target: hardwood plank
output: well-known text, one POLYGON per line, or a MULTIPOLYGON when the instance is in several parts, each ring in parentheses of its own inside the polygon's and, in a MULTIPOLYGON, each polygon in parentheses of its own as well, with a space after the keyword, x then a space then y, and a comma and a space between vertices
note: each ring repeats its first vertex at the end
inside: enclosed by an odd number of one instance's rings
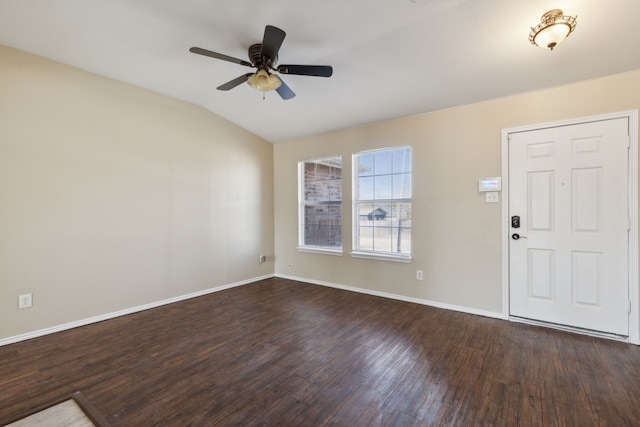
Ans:
POLYGON ((640 348, 632 345, 465 314, 282 279, 275 278, 0 348, 0 425, 16 418, 59 397, 80 390, 112 426, 166 425, 229 426, 289 425, 340 426, 472 425, 510 426, 515 425, 640 425, 640 348))

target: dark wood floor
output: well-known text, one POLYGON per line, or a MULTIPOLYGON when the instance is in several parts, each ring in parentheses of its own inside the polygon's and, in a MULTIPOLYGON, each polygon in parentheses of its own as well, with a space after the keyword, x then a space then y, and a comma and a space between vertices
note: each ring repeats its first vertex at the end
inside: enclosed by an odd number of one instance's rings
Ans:
POLYGON ((637 346, 455 312, 280 279, 271 279, 84 327, 0 347, 0 425, 36 408, 79 389, 112 426, 256 426, 407 426, 438 425, 545 426, 640 425, 640 350, 637 346))

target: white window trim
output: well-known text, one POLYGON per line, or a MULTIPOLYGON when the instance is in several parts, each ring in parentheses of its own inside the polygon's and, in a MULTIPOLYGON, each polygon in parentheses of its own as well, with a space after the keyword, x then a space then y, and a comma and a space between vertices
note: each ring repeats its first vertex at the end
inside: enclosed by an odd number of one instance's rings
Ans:
POLYGON ((379 260, 398 262, 407 263, 411 263, 413 259, 411 255, 398 255, 390 253, 377 252, 359 251, 353 251, 349 254, 354 258, 357 258, 379 260))
MULTIPOLYGON (((297 184, 298 188, 298 243, 297 250, 301 252, 324 254, 339 256, 343 256, 344 237, 342 228, 341 233, 341 247, 326 247, 320 246, 304 245, 304 222, 300 219, 304 218, 304 188, 304 163, 311 162, 335 157, 339 157, 342 164, 342 155, 336 155, 334 156, 329 156, 312 159, 298 161, 298 180, 297 184)), ((341 209, 344 214, 344 200, 341 200, 341 209)), ((344 180, 344 176, 342 176, 342 180, 344 180)))
POLYGON ((343 252, 342 248, 338 249, 331 248, 327 247, 313 246, 297 246, 297 250, 301 252, 314 253, 331 255, 338 256, 343 256, 343 252))
MULTIPOLYGON (((356 197, 358 185, 357 164, 356 157, 361 154, 370 152, 394 149, 407 147, 411 149, 411 163, 412 197, 410 199, 413 207, 413 148, 409 145, 404 145, 400 146, 395 146, 377 149, 360 151, 352 154, 352 218, 352 250, 350 254, 353 258, 357 258, 388 261, 407 263, 411 263, 413 258, 413 245, 410 254, 398 254, 391 252, 359 250, 354 249, 358 236, 358 225, 357 221, 359 214, 356 209, 357 201, 356 197)), ((413 237, 413 226, 411 230, 413 237)))

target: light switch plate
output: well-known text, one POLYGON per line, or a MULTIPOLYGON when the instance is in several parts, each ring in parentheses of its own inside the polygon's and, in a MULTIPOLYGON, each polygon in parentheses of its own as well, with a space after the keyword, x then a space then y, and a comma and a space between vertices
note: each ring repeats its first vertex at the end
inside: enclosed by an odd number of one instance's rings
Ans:
POLYGON ((485 195, 485 199, 486 203, 498 203, 499 201, 499 193, 497 192, 486 192, 485 195))

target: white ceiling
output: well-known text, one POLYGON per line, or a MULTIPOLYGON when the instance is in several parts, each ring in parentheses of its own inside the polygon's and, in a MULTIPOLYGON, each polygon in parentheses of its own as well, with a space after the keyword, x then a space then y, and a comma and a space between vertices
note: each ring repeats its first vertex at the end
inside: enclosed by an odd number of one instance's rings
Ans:
POLYGON ((544 88, 640 68, 640 0, 307 0, 0 0, 0 43, 8 46, 199 105, 272 142, 277 142, 544 88), (190 47, 196 46, 246 60, 248 46, 261 41, 267 23, 288 32, 278 56, 281 64, 332 65, 335 72, 331 78, 288 75, 281 77, 298 96, 285 102, 273 91, 263 95, 244 84, 224 93, 215 87, 253 69, 188 52, 190 47), (544 12, 559 7, 567 14, 578 15, 576 31, 552 52, 529 45, 528 34, 544 12))

